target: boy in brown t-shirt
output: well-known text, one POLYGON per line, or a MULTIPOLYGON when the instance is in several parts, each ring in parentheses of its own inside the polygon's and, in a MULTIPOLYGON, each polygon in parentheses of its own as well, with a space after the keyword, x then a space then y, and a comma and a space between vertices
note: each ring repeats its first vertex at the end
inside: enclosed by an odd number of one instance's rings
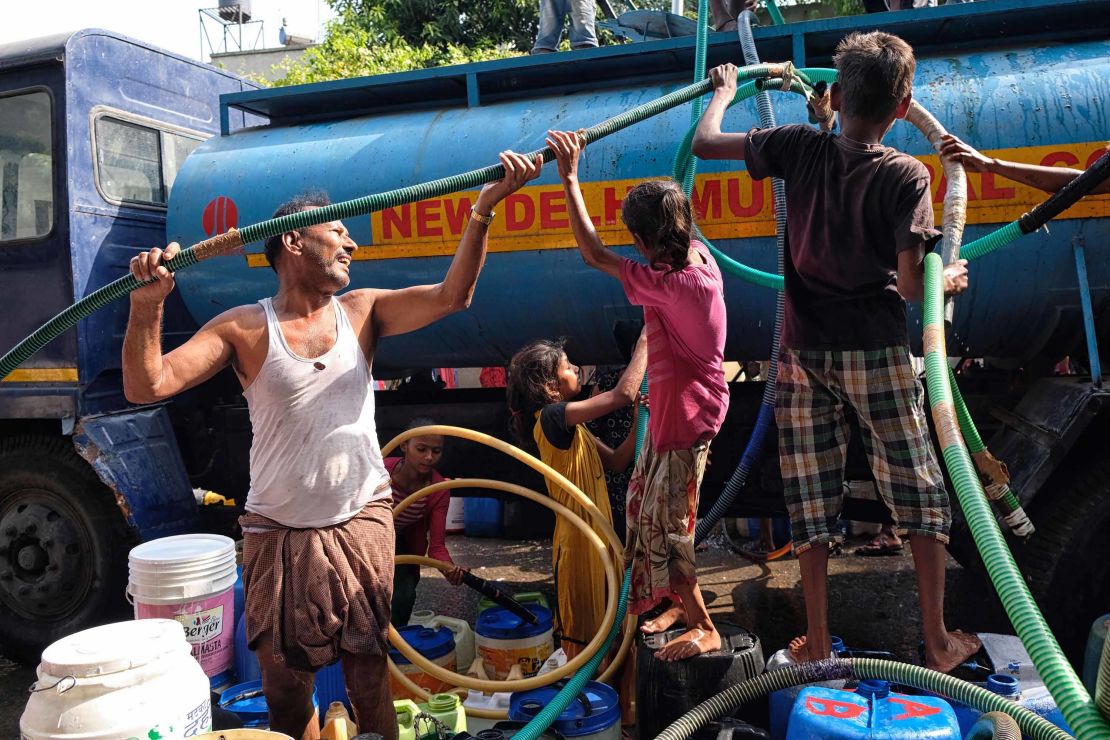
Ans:
MULTIPOLYGON (((923 258, 941 236, 934 228, 928 172, 920 162, 880 143, 896 119, 904 117, 910 105, 915 62, 910 45, 890 34, 874 32, 850 35, 839 43, 834 58, 840 79, 831 88, 832 108, 840 113, 840 135, 798 125, 735 133, 721 133, 722 116, 736 89, 736 66, 725 65, 710 72, 716 91, 699 124, 693 143, 693 153, 704 159, 744 159, 752 178, 779 177, 785 181, 787 197, 787 245, 784 257, 785 313, 776 407, 782 473, 806 602, 807 634, 790 645, 798 660, 828 658, 831 648, 827 616, 827 545, 840 539, 843 473, 849 430, 845 406, 855 411, 878 489, 899 528, 909 533, 918 581, 927 666, 947 673, 978 650, 975 636, 947 631, 943 619, 945 549, 951 516, 943 479, 929 440, 922 389, 911 364, 904 301, 923 298, 923 258)), ((968 286, 965 260, 945 268, 945 294, 957 294, 968 286)))

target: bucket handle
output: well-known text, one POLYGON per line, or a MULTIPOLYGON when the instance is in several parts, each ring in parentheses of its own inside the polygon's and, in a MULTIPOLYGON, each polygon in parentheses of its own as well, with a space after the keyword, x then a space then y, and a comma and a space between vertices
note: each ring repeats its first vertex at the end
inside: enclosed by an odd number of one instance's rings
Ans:
MULTIPOLYGON (((591 703, 583 690, 576 697, 577 701, 583 706, 584 712, 584 716, 587 717, 592 716, 593 708, 591 703)), ((554 687, 561 688, 565 687, 568 679, 562 679, 551 684, 554 687)))
POLYGON ((38 681, 33 683, 28 689, 29 693, 36 693, 46 691, 53 689, 57 689, 58 694, 63 694, 77 685, 77 680, 76 676, 72 674, 68 674, 49 686, 38 687, 38 681), (63 688, 62 683, 69 681, 63 688))

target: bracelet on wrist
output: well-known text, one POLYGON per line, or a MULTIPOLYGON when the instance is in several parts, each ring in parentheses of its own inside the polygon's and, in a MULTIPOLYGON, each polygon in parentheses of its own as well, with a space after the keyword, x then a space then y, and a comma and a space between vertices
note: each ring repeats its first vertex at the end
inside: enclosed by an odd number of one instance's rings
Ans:
POLYGON ((471 219, 488 226, 492 224, 493 219, 496 214, 492 209, 489 214, 485 215, 478 212, 476 206, 472 206, 470 210, 471 214, 471 219))

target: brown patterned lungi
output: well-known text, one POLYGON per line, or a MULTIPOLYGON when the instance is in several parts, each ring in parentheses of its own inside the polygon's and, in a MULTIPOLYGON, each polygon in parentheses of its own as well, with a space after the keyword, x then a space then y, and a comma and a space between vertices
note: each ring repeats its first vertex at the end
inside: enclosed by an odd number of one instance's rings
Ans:
POLYGON ((269 631, 274 655, 292 669, 311 672, 335 662, 343 653, 386 655, 387 643, 394 565, 394 532, 390 498, 367 504, 355 517, 341 524, 315 529, 289 529, 264 516, 248 512, 239 519, 244 533, 244 574, 246 633, 249 646, 255 650, 259 639, 269 631))

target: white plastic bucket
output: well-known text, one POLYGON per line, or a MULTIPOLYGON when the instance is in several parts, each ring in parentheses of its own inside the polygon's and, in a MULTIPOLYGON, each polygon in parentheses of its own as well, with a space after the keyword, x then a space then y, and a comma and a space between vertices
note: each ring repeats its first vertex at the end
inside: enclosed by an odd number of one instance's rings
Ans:
POLYGON ((494 607, 486 610, 479 615, 474 631, 477 655, 482 658, 487 672, 496 680, 505 680, 515 664, 519 665, 525 677, 535 675, 554 651, 551 611, 537 604, 525 604, 525 608, 537 616, 537 624, 527 624, 516 615, 503 607, 494 607))
POLYGON ((20 720, 21 737, 25 740, 62 740, 70 737, 85 740, 160 737, 167 740, 198 736, 211 730, 210 682, 192 655, 179 624, 171 620, 151 619, 111 624, 78 632, 47 646, 38 669, 36 684, 20 720))
POLYGON ((175 620, 182 626, 193 655, 210 678, 216 678, 230 670, 233 656, 234 612, 234 585, 237 579, 234 543, 229 537, 207 534, 194 534, 168 537, 150 541, 133 548, 129 555, 129 580, 127 592, 134 606, 136 619, 162 618, 175 620))

